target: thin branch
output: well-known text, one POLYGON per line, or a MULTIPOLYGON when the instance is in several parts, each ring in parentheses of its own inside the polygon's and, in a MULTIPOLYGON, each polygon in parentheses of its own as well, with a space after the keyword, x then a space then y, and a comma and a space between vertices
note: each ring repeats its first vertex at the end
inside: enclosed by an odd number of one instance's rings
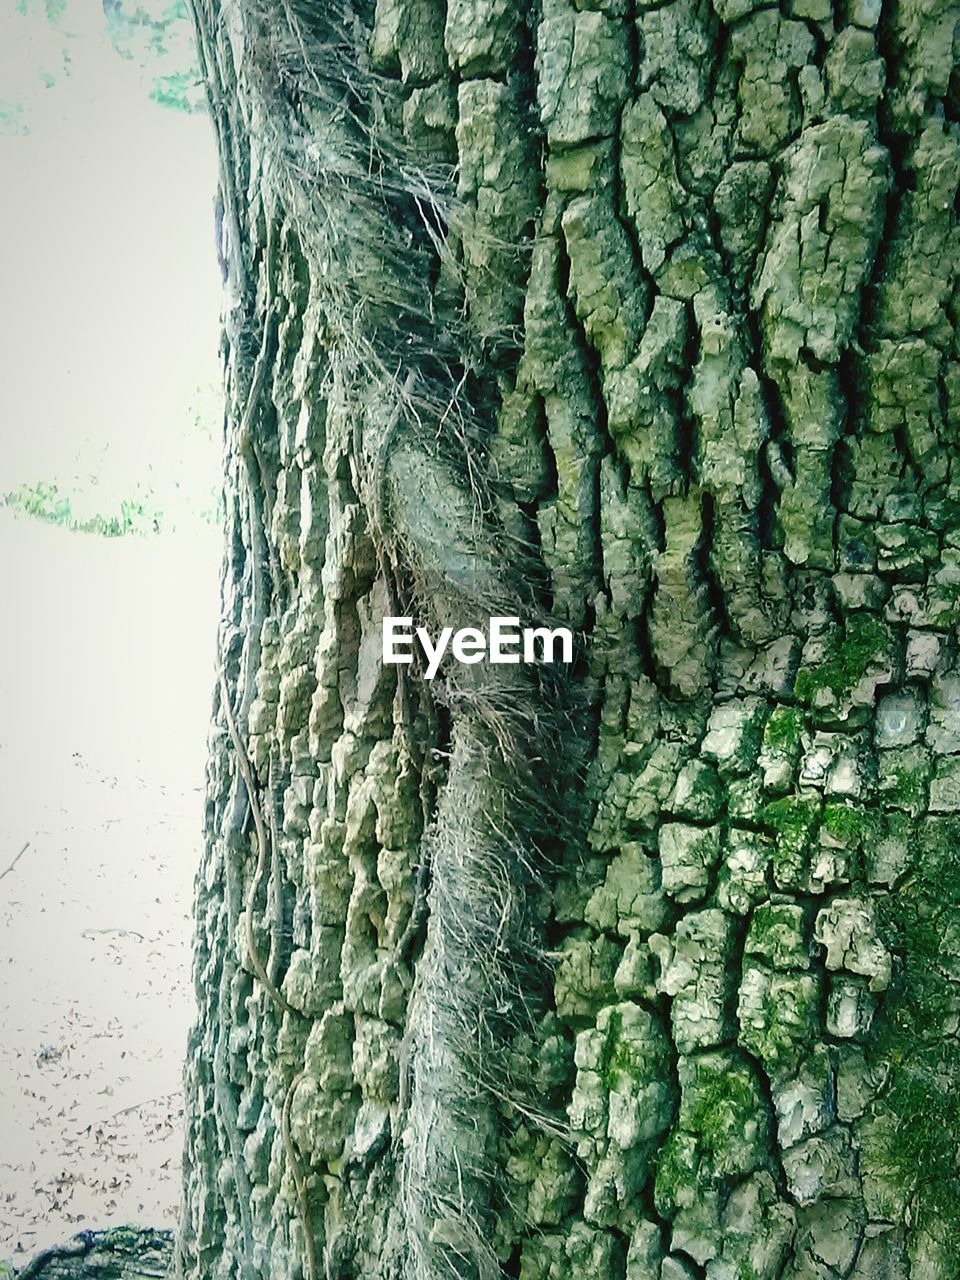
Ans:
POLYGON ((135 930, 118 927, 112 927, 108 928, 87 928, 82 931, 82 936, 86 938, 91 938, 95 935, 101 935, 116 934, 120 936, 134 936, 142 942, 146 939, 143 934, 135 930))
POLYGON ((31 847, 31 843, 28 839, 10 864, 0 875, 0 879, 2 879, 13 870, 23 855, 31 847))
POLYGON ((181 1090, 177 1089, 165 1094, 135 1103, 121 1109, 113 1113, 110 1118, 115 1119, 154 1103, 165 1101, 170 1098, 179 1095, 181 1090))

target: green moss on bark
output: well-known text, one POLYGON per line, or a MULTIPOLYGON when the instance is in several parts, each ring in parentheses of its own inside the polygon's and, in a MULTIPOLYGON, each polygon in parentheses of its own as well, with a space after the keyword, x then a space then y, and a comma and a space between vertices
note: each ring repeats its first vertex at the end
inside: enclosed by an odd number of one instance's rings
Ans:
POLYGON ((831 642, 823 662, 817 667, 802 668, 797 674, 794 687, 795 697, 805 705, 813 704, 821 690, 829 690, 839 699, 852 691, 874 663, 881 659, 889 648, 889 631, 879 620, 870 615, 855 615, 848 622, 843 635, 831 642))

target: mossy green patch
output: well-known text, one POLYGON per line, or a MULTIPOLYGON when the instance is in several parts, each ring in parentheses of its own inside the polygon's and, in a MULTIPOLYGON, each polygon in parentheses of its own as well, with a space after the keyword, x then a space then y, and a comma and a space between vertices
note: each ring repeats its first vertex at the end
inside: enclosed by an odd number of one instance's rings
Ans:
POLYGON ((946 941, 960 930, 960 818, 929 818, 914 829, 911 852, 914 869, 897 893, 880 900, 878 922, 884 943, 902 958, 897 981, 880 1012, 869 1051, 872 1060, 890 1069, 889 1083, 880 1104, 891 1120, 885 1159, 903 1189, 904 1199, 912 1201, 917 1224, 939 1243, 946 1260, 947 1273, 960 1275, 960 1042, 946 1031, 956 1014, 956 962, 946 941))
POLYGON ((808 975, 798 975, 789 991, 789 1000, 783 989, 778 990, 769 1010, 769 1020, 762 1046, 762 1057, 765 1062, 787 1065, 796 1070, 803 1055, 816 1034, 819 993, 815 981, 808 975))
POLYGON ((610 1014, 601 1060, 601 1074, 605 1087, 609 1091, 613 1089, 622 1074, 626 1073, 627 1064, 632 1064, 633 1056, 629 1045, 625 1044, 622 1038, 623 1017, 619 1010, 615 1008, 610 1014))
POLYGON ((699 1195, 700 1179, 696 1140, 691 1135, 674 1129, 657 1155, 654 1194, 655 1203, 659 1212, 669 1214, 687 1202, 692 1203, 699 1195))
POLYGON ((595 1031, 587 1034, 594 1044, 591 1070, 599 1074, 607 1092, 621 1091, 625 1082, 626 1092, 631 1093, 638 1087, 645 1089, 657 1075, 665 1045, 662 1027, 649 1011, 633 1004, 626 1003, 618 1006, 609 1006, 600 1013, 595 1031))
POLYGON ((960 585, 953 583, 939 583, 932 593, 930 622, 933 627, 946 629, 957 625, 960 614, 960 585))
POLYGON ((884 795, 887 803, 912 813, 920 813, 926 806, 929 773, 927 769, 918 767, 913 769, 900 768, 893 772, 892 785, 884 795))
POLYGON ((852 691, 874 663, 882 659, 889 649, 890 637, 888 630, 877 618, 868 615, 854 615, 848 620, 844 635, 832 639, 821 665, 803 668, 797 673, 794 688, 795 697, 805 705, 811 705, 822 690, 829 690, 840 700, 852 691))
POLYGON ((774 914, 775 908, 767 907, 758 908, 751 919, 747 944, 747 951, 751 954, 765 954, 769 949, 777 934, 780 923, 774 914))
POLYGON ((799 749, 801 736, 804 725, 804 715, 798 707, 778 706, 772 712, 766 724, 763 737, 763 745, 768 748, 779 751, 792 757, 799 749))
POLYGON ((917 745, 880 752, 878 758, 878 788, 884 808, 900 809, 916 817, 923 813, 927 806, 929 780, 931 771, 930 757, 925 749, 917 745))
POLYGON ((846 847, 854 846, 861 840, 864 832, 872 829, 872 824, 867 818, 863 809, 854 806, 842 804, 827 804, 823 810, 822 825, 835 839, 846 847))
POLYGON ((804 939, 804 912, 798 905, 785 903, 766 903, 758 906, 752 915, 745 944, 745 952, 779 968, 806 968, 808 959, 804 939))
POLYGON ((654 1180, 654 1201, 660 1213, 671 1212, 684 1201, 685 1193, 690 1194, 699 1184, 698 1170, 696 1166, 696 1145, 690 1134, 682 1133, 676 1128, 657 1153, 657 1173, 654 1180))
POLYGON ((805 848, 819 815, 820 805, 818 797, 812 796, 791 795, 768 803, 762 809, 761 816, 763 824, 769 828, 783 841, 789 842, 791 846, 801 849, 805 848))
POLYGON ((806 864, 806 853, 820 817, 820 799, 816 796, 790 795, 766 804, 760 812, 761 822, 774 833, 773 866, 775 879, 781 888, 799 888, 806 864))
POLYGON ((701 1147, 713 1160, 724 1160, 726 1146, 732 1132, 740 1132, 744 1121, 756 1116, 759 1101, 756 1085, 741 1071, 733 1069, 710 1073, 707 1084, 684 1120, 689 1130, 698 1136, 701 1147))
POLYGON ((613 1008, 610 1013, 600 1063, 600 1073, 607 1091, 613 1091, 625 1078, 632 1083, 649 1081, 650 1064, 645 1060, 636 1043, 624 1034, 623 1016, 619 1009, 613 1008))
POLYGON ((678 1123, 657 1156, 654 1195, 658 1211, 670 1214, 677 1207, 695 1203, 704 1187, 730 1177, 741 1176, 762 1164, 767 1154, 764 1124, 765 1107, 754 1072, 746 1061, 720 1054, 709 1054, 681 1060, 680 1071, 682 1096, 678 1123))

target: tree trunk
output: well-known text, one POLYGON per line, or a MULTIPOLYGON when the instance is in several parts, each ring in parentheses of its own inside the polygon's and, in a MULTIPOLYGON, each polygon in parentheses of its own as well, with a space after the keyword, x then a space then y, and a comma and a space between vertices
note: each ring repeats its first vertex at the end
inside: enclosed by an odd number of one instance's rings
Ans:
POLYGON ((196 903, 198 1022, 189 1047, 181 1276, 198 1278, 632 1280, 947 1280, 960 1274, 957 1065, 960 916, 960 532, 957 196, 960 156, 952 46, 958 14, 942 0, 786 0, 782 12, 737 0, 681 0, 631 9, 626 0, 462 0, 193 0, 220 155, 227 396, 222 663, 207 785, 207 838, 196 903), (458 629, 501 614, 576 630, 579 652, 569 666, 444 665, 439 676, 380 662, 384 615, 458 629))

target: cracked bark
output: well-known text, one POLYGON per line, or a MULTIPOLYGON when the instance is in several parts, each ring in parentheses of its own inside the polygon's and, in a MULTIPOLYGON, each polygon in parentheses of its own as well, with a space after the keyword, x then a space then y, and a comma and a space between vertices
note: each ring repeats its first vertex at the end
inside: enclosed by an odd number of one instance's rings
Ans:
POLYGON ((289 0, 194 0, 220 153, 225 246, 226 522, 220 654, 274 836, 252 926, 287 1012, 257 982, 242 917, 255 861, 245 793, 218 707, 207 781, 207 836, 196 907, 198 1017, 187 1062, 188 1128, 178 1266, 183 1277, 304 1275, 307 1230, 323 1277, 595 1277, 599 1280, 950 1280, 957 1265, 957 965, 960 822, 960 535, 956 70, 949 55, 959 12, 946 3, 792 0, 780 12, 745 0, 508 4, 506 0, 389 0, 316 10, 289 0), (410 610, 431 623, 471 624, 495 612, 564 619, 580 633, 581 655, 568 682, 449 678, 436 689, 379 665, 381 616, 410 610))

